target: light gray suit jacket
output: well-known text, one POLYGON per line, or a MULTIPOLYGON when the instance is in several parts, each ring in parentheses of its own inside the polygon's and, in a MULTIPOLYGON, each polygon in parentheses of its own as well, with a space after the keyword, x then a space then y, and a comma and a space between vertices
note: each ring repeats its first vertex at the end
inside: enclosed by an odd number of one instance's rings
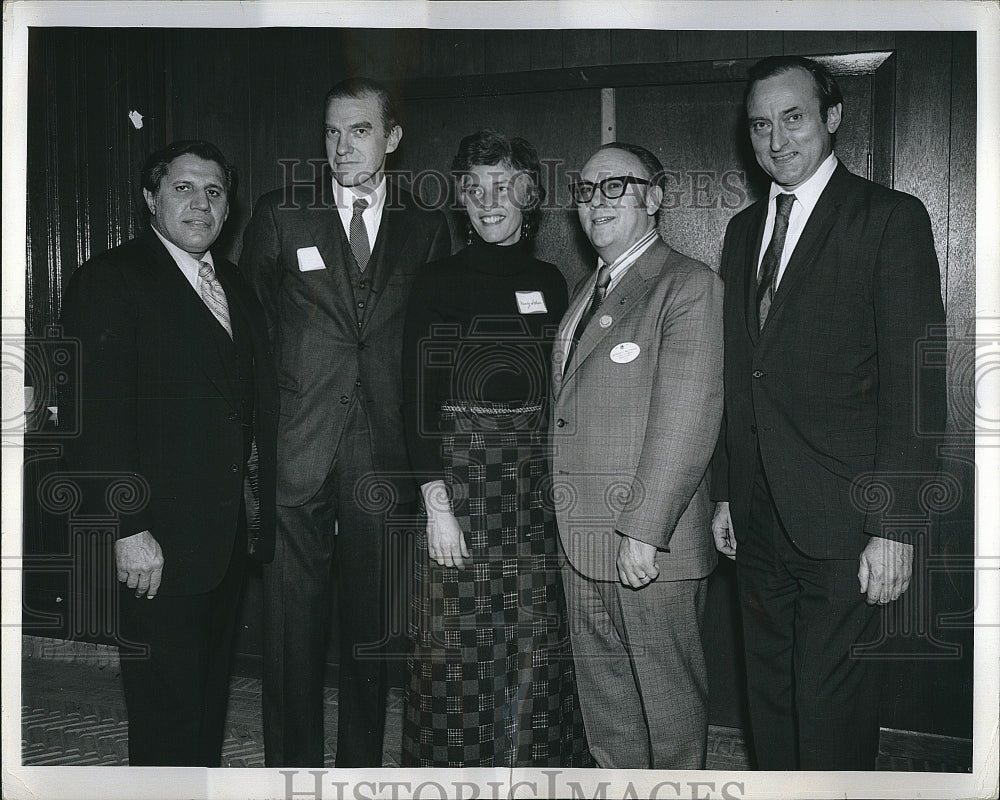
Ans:
POLYGON ((582 296, 592 291, 592 278, 579 284, 562 323, 553 352, 553 384, 552 425, 554 497, 560 537, 571 564, 588 578, 617 581, 616 560, 620 533, 657 546, 661 581, 702 578, 714 568, 717 558, 710 527, 712 507, 706 478, 723 412, 723 283, 707 266, 678 253, 657 239, 612 289, 580 340, 572 362, 563 375, 568 318, 582 296))

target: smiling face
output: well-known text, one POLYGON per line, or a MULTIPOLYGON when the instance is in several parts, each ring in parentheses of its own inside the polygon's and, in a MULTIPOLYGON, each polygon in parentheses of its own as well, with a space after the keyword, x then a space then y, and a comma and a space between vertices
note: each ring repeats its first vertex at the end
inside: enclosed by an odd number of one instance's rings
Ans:
POLYGON ((331 100, 327 106, 325 117, 325 136, 327 157, 336 180, 344 187, 365 186, 375 187, 381 182, 386 154, 395 151, 402 136, 402 129, 397 125, 386 131, 383 124, 381 107, 378 97, 372 94, 366 94, 359 97, 341 97, 331 100))
POLYGON ((462 203, 477 234, 486 242, 501 245, 510 245, 520 240, 523 217, 522 210, 529 206, 531 187, 528 175, 503 164, 473 166, 462 176, 460 186, 462 203))
POLYGON ((229 211, 228 191, 222 166, 193 154, 183 154, 170 162, 155 194, 147 189, 142 191, 151 215, 151 224, 165 239, 199 259, 207 252, 218 236, 229 211))
POLYGON ((818 90, 814 79, 806 70, 796 67, 759 81, 752 86, 747 99, 747 111, 751 140, 759 165, 785 190, 793 190, 810 178, 832 151, 832 137, 841 123, 842 104, 836 104, 828 109, 826 121, 822 119, 818 90))
MULTIPOLYGON (((629 184, 621 198, 607 199, 601 191, 595 191, 589 202, 577 204, 578 217, 585 234, 605 263, 611 263, 655 226, 655 216, 662 199, 662 189, 655 185, 629 184)), ((581 180, 596 183, 610 177, 630 175, 648 180, 652 178, 639 159, 630 152, 615 148, 600 149, 587 163, 581 173, 581 180)))

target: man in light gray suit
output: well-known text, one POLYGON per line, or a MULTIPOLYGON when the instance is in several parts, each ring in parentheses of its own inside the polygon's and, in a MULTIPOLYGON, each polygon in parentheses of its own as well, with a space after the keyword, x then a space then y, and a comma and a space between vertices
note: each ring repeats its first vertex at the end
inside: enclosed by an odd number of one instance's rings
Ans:
POLYGON ((661 163, 648 149, 615 142, 604 146, 589 160, 572 188, 582 228, 599 256, 597 273, 581 282, 561 323, 553 353, 554 398, 552 415, 554 492, 560 537, 569 560, 563 572, 579 691, 590 749, 601 768, 703 769, 707 743, 707 677, 700 632, 705 606, 707 577, 717 562, 710 527, 712 509, 706 477, 722 415, 722 281, 708 267, 671 249, 657 235, 657 218, 663 196, 661 163))

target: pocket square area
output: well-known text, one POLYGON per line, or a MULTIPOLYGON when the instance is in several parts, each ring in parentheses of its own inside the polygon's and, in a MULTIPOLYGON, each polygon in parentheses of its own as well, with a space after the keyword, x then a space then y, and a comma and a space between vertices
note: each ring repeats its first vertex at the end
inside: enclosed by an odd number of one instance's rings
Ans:
POLYGON ((304 272, 325 269, 325 264, 316 246, 297 249, 297 258, 299 270, 304 272))

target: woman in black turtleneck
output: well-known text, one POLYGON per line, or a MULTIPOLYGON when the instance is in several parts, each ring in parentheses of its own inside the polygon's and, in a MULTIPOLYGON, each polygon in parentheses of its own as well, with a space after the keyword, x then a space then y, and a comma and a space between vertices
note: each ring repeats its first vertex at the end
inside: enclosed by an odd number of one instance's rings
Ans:
POLYGON ((469 247, 449 258, 426 265, 412 287, 403 344, 404 414, 411 463, 420 484, 428 521, 418 537, 411 635, 414 643, 403 723, 403 766, 591 766, 575 689, 559 566, 559 554, 545 451, 550 354, 555 330, 567 306, 567 286, 557 267, 530 256, 530 240, 537 230, 544 193, 536 151, 528 142, 486 130, 464 137, 452 165, 460 201, 469 217, 469 247))

